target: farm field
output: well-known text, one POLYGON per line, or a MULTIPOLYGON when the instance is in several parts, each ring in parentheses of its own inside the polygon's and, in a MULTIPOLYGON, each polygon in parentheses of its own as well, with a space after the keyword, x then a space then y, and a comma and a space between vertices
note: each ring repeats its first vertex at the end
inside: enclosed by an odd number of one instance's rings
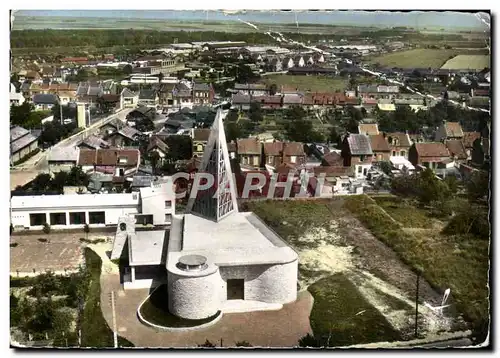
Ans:
POLYGON ((368 62, 373 64, 377 63, 383 66, 403 68, 440 68, 450 59, 460 54, 474 55, 472 54, 484 54, 484 50, 481 49, 477 50, 443 49, 414 49, 410 50, 391 53, 371 58, 368 62))
POLYGON ((288 88, 297 88, 302 91, 321 92, 333 92, 342 91, 347 87, 348 83, 346 79, 338 77, 334 78, 330 77, 316 76, 305 76, 297 75, 278 74, 266 76, 259 81, 267 85, 276 84, 279 90, 282 85, 288 88))
POLYGON ((486 67, 490 67, 490 56, 486 55, 458 55, 453 58, 447 61, 441 68, 446 69, 474 69, 481 70, 486 67))

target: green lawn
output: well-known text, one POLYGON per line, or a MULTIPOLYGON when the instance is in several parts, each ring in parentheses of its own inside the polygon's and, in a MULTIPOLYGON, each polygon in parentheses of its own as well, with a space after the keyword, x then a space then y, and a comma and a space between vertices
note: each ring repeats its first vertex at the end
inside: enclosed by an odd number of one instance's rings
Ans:
MULTIPOLYGON (((113 347, 113 333, 103 316, 100 306, 100 280, 102 260, 96 253, 85 247, 85 255, 86 269, 91 271, 91 279, 84 308, 81 326, 82 333, 81 337, 82 341, 82 347, 102 348, 107 347, 113 347)), ((121 347, 133 347, 132 343, 122 337, 118 336, 118 345, 121 347)))
POLYGON ((427 228, 432 225, 431 218, 425 210, 416 207, 398 197, 372 197, 376 202, 380 206, 394 219, 400 223, 404 228, 427 228))
POLYGON ((412 267, 422 267, 425 279, 436 288, 442 291, 450 287, 452 300, 459 312, 463 313, 466 320, 471 323, 474 333, 484 338, 489 318, 488 305, 488 280, 489 258, 488 252, 489 246, 489 241, 487 237, 477 237, 470 235, 458 235, 448 236, 434 230, 427 230, 413 231, 403 230, 383 213, 380 207, 369 198, 364 196, 353 196, 346 199, 345 206, 350 211, 371 231, 373 235, 393 249, 405 263, 412 267))
POLYGON ((278 74, 262 77, 260 82, 267 85, 276 84, 279 91, 282 85, 291 88, 297 88, 302 91, 321 92, 339 92, 344 91, 348 84, 346 79, 339 77, 334 78, 321 76, 305 76, 299 75, 278 74))
POLYGON ((168 290, 167 285, 162 285, 155 291, 147 301, 145 301, 140 310, 142 317, 152 323, 160 326, 177 328, 186 327, 195 327, 210 322, 222 313, 219 311, 214 316, 204 319, 194 320, 182 319, 170 313, 168 309, 168 290))
POLYGON ((368 62, 373 64, 377 63, 383 66, 389 67, 408 68, 440 68, 451 58, 465 52, 473 54, 478 52, 473 50, 447 49, 425 49, 421 48, 419 49, 415 49, 390 53, 375 57, 370 58, 368 62))
POLYGON ((400 334, 394 330, 381 313, 368 303, 351 281, 341 274, 336 274, 329 277, 319 280, 308 288, 314 298, 314 305, 310 315, 310 324, 316 338, 322 346, 326 344, 330 335, 329 346, 342 346, 375 342, 384 341, 393 341, 401 339, 400 334))

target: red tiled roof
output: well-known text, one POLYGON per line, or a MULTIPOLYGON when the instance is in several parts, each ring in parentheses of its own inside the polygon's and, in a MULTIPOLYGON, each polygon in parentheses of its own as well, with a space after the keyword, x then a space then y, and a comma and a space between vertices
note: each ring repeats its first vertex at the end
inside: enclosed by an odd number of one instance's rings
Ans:
POLYGON ((449 152, 445 144, 440 142, 427 142, 425 143, 415 143, 415 147, 420 158, 421 157, 449 157, 449 152))
POLYGON ((263 145, 264 151, 264 155, 280 156, 283 151, 283 144, 282 142, 276 141, 277 142, 265 143, 263 145))
POLYGON ((462 141, 460 140, 448 140, 444 142, 449 151, 452 156, 456 156, 459 159, 467 159, 467 153, 464 145, 462 141))
POLYGON ((461 126, 460 123, 456 122, 446 122, 445 125, 446 135, 449 137, 463 137, 464 134, 461 126))
POLYGON ((166 153, 168 152, 168 145, 164 142, 157 136, 152 136, 149 142, 147 149, 148 153, 151 149, 157 148, 166 153))
POLYGON ((473 147, 473 143, 476 139, 480 138, 481 134, 480 132, 464 132, 464 136, 462 140, 465 147, 466 148, 471 148, 473 147))
POLYGON ((261 143, 255 138, 248 138, 244 139, 238 139, 237 142, 237 148, 238 154, 261 154, 261 143))
POLYGON ((408 147, 412 146, 410 140, 411 136, 405 133, 399 132, 391 132, 393 133, 388 133, 386 134, 386 138, 388 141, 390 146, 393 147, 408 147), (391 141, 392 139, 392 143, 391 145, 391 141))
POLYGON ((379 134, 377 135, 370 135, 370 141, 371 147, 373 152, 389 152, 390 150, 389 144, 383 134, 379 134))
POLYGON ((139 162, 140 158, 140 153, 138 149, 102 149, 90 150, 84 149, 86 150, 80 150, 78 165, 83 166, 91 166, 95 165, 102 166, 115 166, 120 164, 119 161, 120 158, 125 158, 128 160, 122 165, 131 166, 137 166, 139 162))
POLYGON ((305 155, 303 144, 304 143, 296 142, 287 142, 283 144, 283 155, 294 156, 301 156, 305 155))
POLYGON ((325 163, 329 166, 342 167, 343 165, 344 160, 340 154, 336 152, 333 151, 329 153, 325 155, 324 155, 323 159, 325 163))

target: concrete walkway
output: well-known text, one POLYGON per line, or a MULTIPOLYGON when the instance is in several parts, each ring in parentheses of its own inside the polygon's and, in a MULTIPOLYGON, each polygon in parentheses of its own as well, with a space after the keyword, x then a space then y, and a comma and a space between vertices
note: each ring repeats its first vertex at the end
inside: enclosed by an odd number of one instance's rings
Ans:
POLYGON ((208 340, 220 346, 221 339, 224 347, 232 346, 239 341, 248 341, 253 347, 296 347, 300 338, 312 332, 309 322, 309 316, 313 303, 313 298, 307 291, 301 292, 296 302, 284 305, 282 310, 274 311, 262 311, 258 312, 225 314, 219 322, 205 329, 188 332, 162 332, 146 326, 139 322, 136 311, 140 303, 149 294, 149 290, 145 289, 123 291, 120 286, 118 274, 102 274, 101 279, 101 306, 104 316, 110 327, 112 327, 112 318, 110 294, 112 290, 115 291, 116 316, 118 333, 138 347, 194 347, 208 340))

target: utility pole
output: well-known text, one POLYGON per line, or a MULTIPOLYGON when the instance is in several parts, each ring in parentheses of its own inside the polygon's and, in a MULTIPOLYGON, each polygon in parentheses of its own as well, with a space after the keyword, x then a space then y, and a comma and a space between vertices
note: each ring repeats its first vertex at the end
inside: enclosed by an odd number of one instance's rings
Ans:
POLYGON ((419 284, 421 272, 420 268, 419 270, 418 268, 417 273, 416 289, 415 306, 415 338, 419 337, 418 336, 418 306, 419 288, 419 284))
POLYGON ((114 291, 111 291, 111 297, 112 311, 113 327, 113 331, 114 347, 117 348, 118 348, 117 330, 116 325, 115 303, 114 298, 114 291))

